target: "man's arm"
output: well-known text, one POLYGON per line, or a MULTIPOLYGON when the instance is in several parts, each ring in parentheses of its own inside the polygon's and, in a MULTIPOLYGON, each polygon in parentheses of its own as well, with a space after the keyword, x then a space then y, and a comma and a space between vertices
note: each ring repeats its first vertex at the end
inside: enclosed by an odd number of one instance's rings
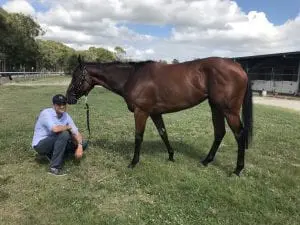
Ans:
POLYGON ((69 125, 54 125, 51 130, 53 131, 51 132, 57 133, 69 130, 70 130, 73 128, 69 125))
POLYGON ((78 130, 78 129, 75 124, 72 118, 67 114, 68 118, 68 124, 70 125, 71 129, 72 135, 77 142, 78 146, 77 144, 77 149, 75 151, 75 158, 80 159, 81 159, 83 154, 83 150, 82 141, 83 141, 81 133, 78 130))
POLYGON ((82 140, 83 142, 82 136, 80 132, 77 132, 77 134, 73 134, 74 139, 76 140, 77 144, 82 146, 82 140))
POLYGON ((77 144, 77 149, 75 151, 75 156, 77 159, 81 159, 83 155, 83 151, 82 140, 83 142, 82 135, 79 133, 81 132, 76 132, 78 133, 74 135, 73 133, 73 136, 77 142, 78 146, 77 144))
MULTIPOLYGON (((75 151, 75 156, 77 159, 81 159, 83 155, 83 151, 82 140, 83 142, 82 136, 79 131, 76 134, 72 133, 72 135, 76 141, 77 145, 77 147, 75 151)), ((61 132, 68 130, 72 131, 72 127, 69 125, 57 125, 52 128, 52 131, 56 133, 61 132)))
POLYGON ((45 111, 42 111, 39 118, 44 127, 45 127, 50 131, 51 131, 55 133, 63 132, 64 131, 71 130, 72 128, 69 124, 65 125, 56 125, 52 114, 47 110, 43 110, 45 111))

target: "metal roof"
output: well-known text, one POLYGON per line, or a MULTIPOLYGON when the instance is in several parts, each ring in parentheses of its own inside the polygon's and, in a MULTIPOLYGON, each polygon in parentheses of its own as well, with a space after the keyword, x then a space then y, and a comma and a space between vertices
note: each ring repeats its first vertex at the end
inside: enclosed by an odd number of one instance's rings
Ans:
POLYGON ((296 52, 292 52, 278 53, 269 54, 259 55, 246 56, 238 57, 233 57, 233 59, 245 59, 260 58, 277 57, 283 56, 281 57, 295 56, 295 55, 299 56, 300 59, 300 51, 294 51, 296 52))

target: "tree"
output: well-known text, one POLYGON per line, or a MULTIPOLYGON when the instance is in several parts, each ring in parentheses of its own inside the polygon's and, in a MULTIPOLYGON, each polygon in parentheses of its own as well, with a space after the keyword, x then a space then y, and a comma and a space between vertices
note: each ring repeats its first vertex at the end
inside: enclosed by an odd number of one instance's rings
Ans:
POLYGON ((103 62, 108 62, 116 60, 116 57, 114 53, 106 49, 102 48, 90 47, 88 50, 80 51, 78 53, 83 56, 86 61, 103 62))
POLYGON ((78 64, 78 55, 75 53, 74 53, 68 57, 67 60, 66 65, 64 69, 64 72, 67 74, 72 74, 72 73, 78 64))
POLYGON ((165 60, 159 60, 159 62, 164 64, 168 64, 169 63, 165 60))
POLYGON ((69 64, 69 57, 70 57, 75 54, 75 50, 59 42, 54 41, 50 40, 37 40, 37 42, 39 49, 39 55, 38 60, 40 69, 44 69, 52 71, 64 71, 69 67, 68 62, 69 64))
POLYGON ((0 51, 4 51, 5 46, 7 46, 7 44, 8 38, 6 34, 7 34, 8 30, 7 19, 6 20, 8 13, 0 7, 0 51))
POLYGON ((126 51, 121 47, 119 46, 117 46, 114 48, 116 59, 120 61, 124 61, 126 56, 126 51))
POLYGON ((43 31, 38 23, 37 23, 30 17, 23 14, 17 13, 8 13, 1 8, 0 13, 1 36, 0 37, 0 49, 6 53, 8 63, 13 67, 18 68, 26 67, 28 69, 36 66, 36 59, 38 55, 38 48, 37 44, 35 40, 36 37, 43 34, 43 31))
MULTIPOLYGON (((6 53, 7 65, 8 70, 17 70, 21 69, 31 70, 32 67, 38 70, 46 69, 52 71, 64 71, 68 73, 72 72, 77 63, 77 58, 80 53, 87 61, 106 62, 113 61, 117 58, 116 53, 103 48, 90 47, 88 50, 81 51, 77 51, 59 42, 48 40, 36 39, 40 36, 44 34, 44 33, 39 24, 35 22, 33 18, 19 13, 8 13, 0 7, 0 53, 6 53)), ((124 55, 127 53, 120 47, 115 47, 119 55, 124 55)))
POLYGON ((180 60, 174 59, 172 60, 172 64, 176 64, 180 62, 178 61, 180 60))

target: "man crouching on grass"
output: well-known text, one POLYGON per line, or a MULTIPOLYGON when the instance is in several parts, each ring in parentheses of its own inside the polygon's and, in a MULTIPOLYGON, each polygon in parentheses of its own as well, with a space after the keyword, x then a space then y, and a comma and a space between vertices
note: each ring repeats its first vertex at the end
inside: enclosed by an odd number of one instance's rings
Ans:
POLYGON ((55 175, 66 175, 62 170, 62 166, 64 161, 64 157, 67 153, 71 153, 75 154, 75 158, 79 160, 83 155, 83 151, 87 146, 87 142, 83 142, 82 135, 81 135, 69 114, 66 111, 66 104, 67 100, 64 95, 59 94, 52 97, 53 108, 47 108, 41 111, 38 117, 35 125, 33 138, 32 143, 32 147, 37 151, 39 155, 44 155, 49 159, 50 163, 49 173, 55 175))

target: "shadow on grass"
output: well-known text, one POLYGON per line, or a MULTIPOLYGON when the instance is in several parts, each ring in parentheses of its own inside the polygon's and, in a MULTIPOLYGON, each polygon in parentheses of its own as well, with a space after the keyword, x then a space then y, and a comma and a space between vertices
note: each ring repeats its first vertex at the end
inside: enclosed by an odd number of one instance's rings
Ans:
MULTIPOLYGON (((130 162, 133 156, 134 152, 134 142, 130 141, 114 141, 107 139, 97 139, 99 140, 94 140, 90 143, 93 148, 102 147, 100 148, 109 149, 109 151, 119 155, 124 158, 130 162)), ((176 164, 176 153, 179 153, 188 157, 195 161, 195 166, 205 167, 199 162, 204 159, 209 151, 210 148, 205 149, 200 146, 197 148, 183 142, 173 141, 170 143, 172 147, 173 145, 175 162, 176 164)), ((142 144, 141 151, 141 157, 144 155, 155 155, 161 153, 166 153, 166 160, 168 157, 167 149, 162 141, 158 140, 153 141, 149 141, 145 140, 142 144)), ((215 166, 219 168, 223 171, 229 174, 234 170, 229 163, 220 162, 217 158, 218 154, 215 159, 209 166, 215 166)))
MULTIPOLYGON (((99 147, 107 149, 107 148, 111 150, 113 152, 117 154, 119 154, 123 156, 127 156, 126 155, 131 157, 134 151, 134 142, 130 141, 115 141, 108 139, 103 139, 99 140, 99 139, 91 142, 91 146, 95 147, 99 147)), ((170 143, 174 150, 176 156, 176 152, 179 152, 188 156, 195 159, 199 159, 205 156, 206 153, 203 150, 199 149, 199 150, 189 145, 182 142, 174 142, 170 143)), ((141 150, 141 154, 150 155, 154 155, 157 153, 166 153, 167 155, 167 149, 163 142, 159 140, 152 141, 144 140, 142 144, 141 150)))
MULTIPOLYGON (((94 149, 101 148, 114 154, 120 156, 126 160, 128 160, 128 164, 132 159, 134 152, 134 142, 130 141, 122 140, 114 141, 111 139, 98 139, 90 141, 87 151, 91 151, 88 149, 94 149)), ((172 141, 170 143, 174 150, 175 164, 177 160, 175 155, 180 154, 186 156, 194 161, 196 166, 201 167, 205 167, 199 162, 204 159, 209 151, 210 147, 205 146, 205 147, 199 145, 199 148, 179 141, 172 141)), ((165 154, 165 158, 167 161, 168 157, 167 149, 162 140, 157 140, 151 141, 147 140, 143 141, 141 149, 141 159, 143 155, 152 156, 157 155, 163 153, 165 154)), ((229 175, 231 175, 234 168, 232 166, 232 162, 227 162, 218 160, 219 153, 217 153, 215 160, 207 167, 216 166, 222 171, 229 175)), ((74 156, 69 154, 65 159, 65 163, 70 163, 74 166, 80 166, 80 163, 85 160, 85 153, 83 159, 79 161, 74 158, 74 156)), ((48 168, 49 164, 49 161, 45 159, 43 160, 38 160, 34 159, 33 161, 37 162, 39 164, 48 168)), ((219 151, 223 151, 222 147, 219 151)))

